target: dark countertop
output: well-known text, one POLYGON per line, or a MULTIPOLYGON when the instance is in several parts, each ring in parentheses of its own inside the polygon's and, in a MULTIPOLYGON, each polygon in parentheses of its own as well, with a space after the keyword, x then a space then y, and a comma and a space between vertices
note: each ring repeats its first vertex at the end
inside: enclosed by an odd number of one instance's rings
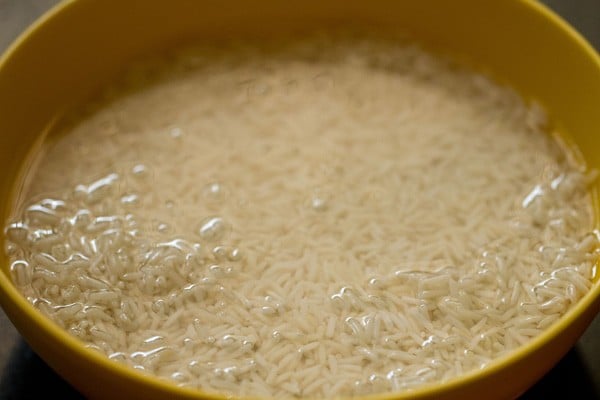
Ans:
MULTIPOLYGON (((31 399, 49 396, 66 400, 83 398, 77 392, 57 375, 34 353, 20 336, 4 313, 0 309, 0 399, 31 399)), ((576 398, 582 400, 600 399, 600 314, 571 351, 541 380, 520 399, 525 400, 556 398, 576 398)), ((4 50, 14 38, 42 13, 58 1, 56 0, 0 0, 0 51, 4 50)), ((580 31, 596 48, 600 50, 600 0, 545 0, 544 2, 560 14, 580 31)))

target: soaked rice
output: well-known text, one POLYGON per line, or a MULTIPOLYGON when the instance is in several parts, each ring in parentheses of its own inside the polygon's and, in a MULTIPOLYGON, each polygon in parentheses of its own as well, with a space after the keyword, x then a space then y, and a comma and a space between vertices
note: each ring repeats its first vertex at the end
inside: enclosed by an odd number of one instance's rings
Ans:
POLYGON ((515 93, 409 45, 357 39, 348 41, 319 37, 266 50, 247 45, 184 51, 157 65, 140 67, 67 127, 48 140, 40 162, 6 232, 13 279, 25 296, 61 327, 110 358, 184 386, 239 395, 283 397, 346 396, 408 390, 428 382, 439 382, 481 367, 530 340, 561 317, 591 287, 597 256, 590 195, 587 188, 593 177, 546 130, 545 116, 539 108, 525 104, 515 93))

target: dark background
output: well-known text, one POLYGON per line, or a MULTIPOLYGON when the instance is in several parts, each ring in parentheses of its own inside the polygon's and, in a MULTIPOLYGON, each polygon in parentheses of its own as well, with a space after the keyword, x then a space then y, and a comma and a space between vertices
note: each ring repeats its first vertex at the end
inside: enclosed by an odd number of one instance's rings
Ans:
MULTIPOLYGON (((32 399, 42 397, 50 397, 68 400, 83 398, 58 376, 30 349, 0 309, 0 399, 32 399)), ((519 400, 530 400, 554 398, 575 398, 583 400, 593 400, 600 399, 600 315, 593 322, 574 348, 541 380, 524 395, 519 400)), ((4 50, 26 27, 45 11, 57 2, 57 0, 0 0, 0 53, 4 50)), ((569 22, 592 43, 596 49, 600 49, 600 0, 545 0, 544 2, 569 22)))

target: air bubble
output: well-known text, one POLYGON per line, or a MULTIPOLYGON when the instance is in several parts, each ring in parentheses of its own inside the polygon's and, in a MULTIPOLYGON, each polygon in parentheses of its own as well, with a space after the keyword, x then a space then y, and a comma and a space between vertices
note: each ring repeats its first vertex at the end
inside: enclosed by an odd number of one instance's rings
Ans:
POLYGON ((209 344, 214 344, 216 342, 216 338, 215 337, 211 335, 206 338, 206 343, 209 344))
POLYGON ((276 309, 270 306, 265 306, 261 307, 261 314, 269 316, 274 315, 277 313, 276 309))
POLYGON ((146 345, 155 345, 155 344, 160 342, 161 344, 164 340, 164 337, 159 335, 154 335, 156 336, 152 336, 144 340, 143 343, 146 345))
POLYGON ((174 127, 169 130, 169 134, 171 137, 176 139, 181 137, 183 135, 183 131, 181 128, 177 127, 174 127))
POLYGON ((28 225, 22 222, 16 222, 11 224, 5 229, 5 233, 9 240, 17 244, 24 244, 27 242, 29 231, 28 225))
POLYGON ((11 264, 10 269, 13 279, 18 286, 25 286, 31 284, 32 274, 32 269, 28 262, 24 260, 16 260, 11 264))
POLYGON ((224 260, 228 255, 228 249, 224 246, 217 246, 213 248, 212 252, 216 259, 219 260, 224 260))
POLYGON ((273 330, 271 333, 271 338, 277 342, 278 342, 282 340, 282 334, 277 330, 273 330))
POLYGON ((175 372, 171 374, 170 378, 175 381, 180 382, 184 382, 188 379, 187 378, 183 373, 179 372, 175 372))
POLYGON ((228 257, 228 259, 231 261, 238 261, 242 259, 242 253, 240 249, 238 248, 234 248, 229 252, 228 257))
POLYGON ((153 312, 161 314, 166 314, 168 310, 168 307, 165 301, 161 299, 155 300, 152 304, 151 308, 153 312))
POLYGON ((221 337, 216 343, 217 346, 223 348, 230 348, 238 344, 239 344, 237 339, 232 335, 226 334, 221 337))
POLYGON ((216 284, 217 282, 215 278, 211 277, 203 277, 200 281, 201 284, 207 286, 212 286, 216 284))
POLYGON ((58 210, 64 209, 66 206, 65 202, 61 200, 55 199, 47 198, 40 201, 39 204, 44 207, 55 211, 58 210))
POLYGON ((45 207, 41 205, 33 205, 28 207, 26 211, 27 218, 34 224, 49 225, 54 226, 59 222, 60 218, 55 211, 49 208, 45 207))
POLYGON ((221 239, 226 233, 228 226, 222 218, 218 217, 211 217, 204 220, 201 224, 199 231, 200 236, 205 240, 210 241, 215 241, 221 239))
POLYGON ((432 335, 430 335, 422 342, 421 346, 424 347, 430 346, 438 343, 438 340, 436 336, 432 335))
POLYGON ((75 197, 81 199, 87 203, 92 204, 96 203, 101 200, 105 199, 114 187, 114 184, 118 181, 119 177, 117 174, 113 173, 94 182, 87 186, 83 185, 78 185, 75 189, 75 197))
POLYGON ((311 206, 314 210, 319 211, 324 211, 328 208, 327 206, 327 202, 324 198, 319 196, 316 196, 311 199, 311 206))
POLYGON ((126 195, 122 196, 120 200, 123 205, 130 206, 134 206, 139 204, 139 199, 138 195, 134 194, 128 194, 130 195, 126 195))
POLYGON ((187 337, 183 339, 183 346, 187 349, 191 350, 194 346, 194 340, 191 338, 187 337))
POLYGON ((52 247, 61 241, 62 238, 58 235, 56 235, 54 231, 49 229, 37 229, 32 232, 29 240, 33 245, 35 249, 48 253, 50 252, 52 247))
POLYGON ((14 243, 6 242, 5 245, 5 254, 8 256, 14 256, 18 250, 18 248, 14 243))
POLYGON ((385 289, 386 286, 384 278, 375 277, 371 277, 368 281, 368 284, 371 288, 376 289, 385 289))
POLYGON ((225 272, 224 268, 219 265, 212 265, 208 268, 210 273, 214 276, 218 278, 220 278, 226 275, 226 270, 225 272))
POLYGON ((148 168, 144 165, 142 164, 138 164, 134 166, 131 171, 132 171, 133 175, 140 178, 148 175, 148 168))
POLYGON ((330 299, 331 301, 334 306, 339 309, 344 309, 345 307, 345 302, 341 295, 339 294, 335 294, 330 297, 330 299))
POLYGON ((217 182, 213 182, 205 186, 203 190, 203 195, 207 200, 214 201, 220 201, 224 199, 226 195, 226 191, 223 185, 217 182))
POLYGON ((376 374, 373 374, 369 376, 369 382, 374 385, 377 386, 385 386, 385 378, 381 376, 376 374))
POLYGON ((90 211, 86 209, 78 210, 75 216, 72 220, 71 222, 73 226, 80 229, 84 228, 91 224, 93 219, 92 215, 90 211))
POLYGON ((169 225, 165 223, 159 223, 157 226, 157 231, 160 233, 167 233, 169 230, 169 225))
POLYGON ((121 352, 115 352, 108 355, 108 358, 112 360, 116 360, 121 362, 125 362, 127 359, 127 357, 125 353, 121 352))

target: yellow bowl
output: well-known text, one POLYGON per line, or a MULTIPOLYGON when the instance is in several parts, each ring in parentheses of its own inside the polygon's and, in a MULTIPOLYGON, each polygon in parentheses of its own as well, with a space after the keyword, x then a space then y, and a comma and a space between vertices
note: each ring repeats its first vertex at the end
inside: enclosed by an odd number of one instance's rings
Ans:
MULTIPOLYGON (((11 194, 24 159, 38 138, 67 109, 97 90, 134 58, 168 48, 194 37, 207 39, 228 36, 259 37, 332 26, 357 26, 376 25, 382 29, 409 34, 428 48, 448 53, 514 87, 526 97, 538 100, 548 111, 556 128, 568 134, 578 146, 589 165, 600 169, 600 57, 576 32, 555 15, 534 1, 428 0, 414 1, 376 0, 305 0, 301 1, 261 0, 251 2, 243 0, 205 1, 181 0, 164 1, 81 0, 64 2, 41 19, 16 41, 0 61, 0 150, 3 162, 0 171, 0 208, 5 219, 11 207, 11 194)), ((2 256, 0 278, 0 303, 14 324, 38 354, 85 395, 94 398, 220 398, 181 388, 136 372, 87 349, 35 310, 18 292, 10 281, 6 258, 2 256)), ((600 282, 597 278, 591 291, 556 324, 526 345, 482 370, 473 372, 443 384, 425 386, 409 393, 374 395, 372 399, 405 398, 432 399, 491 399, 516 397, 548 371, 573 345, 600 309, 600 282)))

